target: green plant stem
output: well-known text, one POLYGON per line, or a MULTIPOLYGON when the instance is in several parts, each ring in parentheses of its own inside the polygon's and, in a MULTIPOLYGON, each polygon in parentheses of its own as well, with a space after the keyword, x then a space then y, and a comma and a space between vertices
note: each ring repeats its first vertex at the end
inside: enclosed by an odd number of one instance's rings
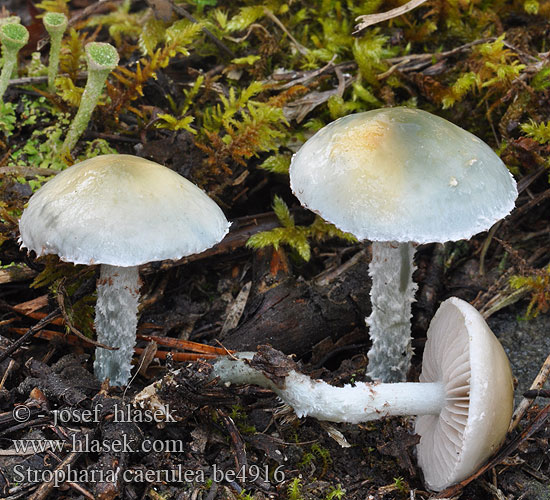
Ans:
POLYGON ((78 111, 73 120, 61 149, 61 155, 69 154, 86 128, 88 124, 93 111, 101 94, 108 74, 118 65, 119 58, 116 50, 111 44, 92 42, 85 47, 88 64, 88 77, 85 89, 83 93, 78 111))
POLYGON ((59 37, 51 37, 50 48, 50 53, 48 69, 48 90, 51 92, 55 92, 55 79, 57 75, 58 71, 60 51, 61 45, 62 35, 59 37))
POLYGON ((58 71, 61 46, 62 39, 68 23, 67 17, 61 13, 49 13, 44 16, 43 23, 50 36, 50 48, 48 70, 48 90, 53 93, 55 90, 55 81, 58 71))
POLYGON ((10 79, 13 72, 16 66, 17 62, 17 56, 15 53, 15 57, 8 55, 5 50, 4 55, 4 62, 0 76, 0 102, 3 98, 3 96, 9 84, 10 79))

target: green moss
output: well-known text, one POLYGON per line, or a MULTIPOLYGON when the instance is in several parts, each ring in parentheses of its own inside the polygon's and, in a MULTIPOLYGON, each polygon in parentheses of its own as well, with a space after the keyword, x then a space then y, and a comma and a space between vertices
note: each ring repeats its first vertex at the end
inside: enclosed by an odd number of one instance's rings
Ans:
POLYGON ((510 285, 515 290, 524 289, 530 292, 531 298, 526 313, 526 318, 534 318, 540 313, 547 313, 550 309, 550 265, 544 269, 538 270, 532 270, 525 275, 515 275, 510 278, 510 285))
POLYGON ((308 226, 297 226, 294 221, 294 217, 290 213, 288 207, 280 197, 275 196, 273 204, 273 209, 280 222, 282 227, 267 231, 257 233, 250 238, 247 243, 248 247, 257 249, 269 246, 274 246, 277 250, 282 244, 287 245, 297 253, 304 261, 308 261, 311 256, 310 240, 320 241, 325 239, 334 238, 340 238, 352 242, 356 241, 355 237, 349 233, 345 233, 317 216, 312 224, 308 226))
POLYGON ((521 130, 528 136, 532 138, 541 144, 545 144, 550 142, 550 123, 544 122, 537 124, 532 118, 530 121, 521 125, 521 130))
POLYGON ((249 423, 247 415, 245 409, 237 405, 233 405, 231 408, 230 418, 232 419, 239 430, 240 434, 248 435, 256 433, 255 427, 249 423))

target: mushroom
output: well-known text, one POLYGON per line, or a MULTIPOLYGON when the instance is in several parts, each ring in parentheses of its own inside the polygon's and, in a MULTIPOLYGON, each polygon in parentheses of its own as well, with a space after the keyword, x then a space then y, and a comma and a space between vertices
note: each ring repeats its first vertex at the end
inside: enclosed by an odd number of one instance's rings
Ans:
POLYGON ((35 251, 37 255, 57 254, 61 260, 86 265, 101 264, 97 293, 95 325, 99 343, 119 348, 115 351, 97 348, 94 366, 96 376, 101 380, 109 378, 112 385, 124 385, 129 380, 133 350, 135 343, 140 282, 137 266, 148 262, 179 258, 204 251, 220 241, 228 231, 229 224, 219 206, 196 186, 170 169, 145 159, 129 155, 103 155, 81 162, 60 173, 32 196, 19 224, 22 246, 35 251))
POLYGON ((375 110, 344 117, 329 124, 309 139, 293 157, 290 168, 290 179, 292 190, 302 204, 360 240, 372 240, 372 259, 369 270, 372 281, 371 295, 372 313, 367 320, 372 346, 368 354, 369 359, 368 374, 372 379, 387 382, 405 380, 412 353, 410 331, 411 306, 417 286, 412 279, 415 245, 420 243, 453 241, 468 238, 489 228, 513 209, 517 193, 516 183, 504 164, 488 145, 475 136, 442 118, 420 110, 399 107, 375 110))
POLYGON ((456 298, 450 298, 440 306, 430 325, 424 352, 420 383, 443 383, 445 388, 445 405, 438 415, 424 415, 417 418, 415 428, 421 439, 417 447, 418 459, 426 483, 431 489, 439 491, 468 477, 499 448, 505 438, 513 412, 513 377, 508 359, 502 347, 478 311, 468 303, 456 298))
POLYGON ((283 378, 278 380, 266 375, 264 362, 255 365, 264 368, 261 372, 254 367, 253 353, 240 353, 239 359, 221 358, 214 363, 212 375, 227 383, 250 383, 271 389, 285 402, 291 406, 299 417, 308 416, 335 422, 359 423, 394 415, 418 415, 415 430, 421 436, 417 449, 418 460, 428 487, 438 491, 464 479, 476 470, 487 458, 493 454, 504 440, 513 411, 513 379, 508 359, 502 347, 477 310, 465 301, 452 297, 441 304, 428 329, 420 382, 390 383, 371 383, 355 382, 354 386, 334 387, 321 380, 313 380, 294 369, 289 369, 283 378))

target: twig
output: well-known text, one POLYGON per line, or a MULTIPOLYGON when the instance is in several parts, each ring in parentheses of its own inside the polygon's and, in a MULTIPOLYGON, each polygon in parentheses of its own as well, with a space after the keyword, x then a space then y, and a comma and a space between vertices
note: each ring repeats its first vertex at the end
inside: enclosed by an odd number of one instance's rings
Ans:
POLYGON ((0 391, 2 390, 9 374, 15 363, 16 362, 12 359, 11 359, 7 368, 4 373, 0 382, 0 391))
POLYGON ((302 77, 296 78, 283 85, 277 88, 282 90, 293 87, 293 86, 304 83, 318 76, 331 69, 336 69, 333 63, 337 55, 334 55, 330 61, 326 65, 319 69, 311 71, 306 72, 302 77))
POLYGON ((346 262, 336 267, 328 269, 324 271, 315 277, 314 281, 316 285, 321 287, 326 286, 356 264, 367 255, 367 249, 363 249, 356 253, 353 257, 349 258, 346 262))
POLYGON ((382 80, 398 69, 403 72, 418 71, 432 64, 434 60, 438 62, 443 59, 447 58, 461 52, 469 49, 477 45, 495 40, 497 38, 491 37, 473 41, 445 52, 420 54, 410 54, 410 55, 384 59, 384 61, 394 64, 385 72, 377 75, 377 80, 382 80), (402 67, 406 65, 406 69, 402 67), (412 62, 413 64, 409 66, 412 62))
POLYGON ((0 269, 0 285, 2 284, 18 282, 28 280, 35 277, 37 273, 36 271, 31 269, 24 264, 15 264, 17 265, 9 266, 4 269, 0 269))
POLYGON ((186 349, 198 353, 204 353, 220 355, 225 355, 230 352, 226 348, 211 346, 191 341, 166 337, 143 335, 138 334, 137 338, 144 341, 155 342, 162 346, 169 347, 182 350, 186 349))
POLYGON ((331 96, 336 95, 341 96, 344 90, 356 80, 356 77, 350 77, 346 79, 343 74, 344 80, 342 83, 342 78, 339 78, 339 83, 337 88, 320 92, 314 91, 297 100, 293 101, 283 108, 285 116, 288 120, 294 120, 299 123, 314 109, 328 100, 331 96))
POLYGON ((53 311, 41 320, 35 325, 28 329, 25 334, 15 341, 8 347, 4 351, 0 353, 0 362, 1 362, 12 354, 20 347, 28 341, 54 319, 62 315, 59 309, 58 310, 53 311))
POLYGON ((80 485, 76 483, 68 481, 66 483, 72 488, 91 500, 95 500, 95 497, 88 491, 80 485))
POLYGON ((526 398, 533 399, 538 397, 545 398, 550 398, 550 390, 541 389, 533 390, 532 391, 531 389, 527 391, 522 395, 526 398))
POLYGON ((528 202, 515 209, 509 217, 509 220, 513 219, 517 219, 521 215, 527 212, 532 208, 548 198, 550 198, 550 189, 548 189, 538 194, 528 202))
MULTIPOLYGON (((289 37, 296 47, 299 52, 303 55, 307 55, 309 52, 309 50, 297 41, 293 36, 286 28, 280 20, 266 7, 264 7, 264 13, 289 37)), ((421 0, 424 1, 426 0, 421 0)))
POLYGON ((155 355, 158 350, 158 346, 156 342, 150 341, 145 348, 140 356, 138 363, 139 368, 136 372, 145 377, 148 369, 155 356, 155 355))
POLYGON ((238 324, 241 318, 248 300, 252 282, 248 281, 243 287, 231 305, 228 311, 226 311, 226 318, 222 326, 219 336, 223 338, 227 332, 235 328, 238 324))
MULTIPOLYGON (((9 82, 8 86, 25 85, 36 85, 44 83, 47 83, 49 77, 45 76, 35 76, 33 77, 24 77, 12 79, 9 82)), ((78 80, 83 80, 87 79, 87 72, 80 72, 76 75, 78 80)), ((68 74, 64 73, 65 74, 59 74, 59 76, 68 77, 68 74)))
POLYGON ((231 417, 218 408, 217 412, 229 433, 234 454, 237 470, 246 470, 247 466, 247 459, 245 447, 243 439, 240 433, 231 417))
MULTIPOLYGON (((42 483, 40 486, 28 500, 45 500, 53 490, 55 484, 53 480, 51 481, 42 483)), ((71 465, 75 463, 82 453, 74 451, 67 454, 63 461, 57 466, 53 474, 53 478, 57 478, 58 471, 63 471, 64 469, 68 469, 71 465)), ((62 474, 66 477, 68 475, 62 474)))
POLYGON ((55 175, 60 172, 53 169, 24 166, 12 166, 0 167, 0 176, 9 174, 13 174, 22 175, 26 177, 33 177, 39 175, 45 176, 50 175, 55 175))
MULTIPOLYGON (((157 359, 166 359, 168 355, 171 355, 174 361, 193 361, 201 359, 212 359, 222 355, 226 355, 232 351, 224 350, 222 353, 218 352, 219 348, 212 347, 212 354, 206 353, 193 353, 181 352, 161 351, 157 351, 154 357, 157 359)), ((42 330, 34 334, 38 338, 50 341, 54 339, 59 339, 71 345, 79 345, 78 338, 74 335, 70 334, 66 335, 60 332, 51 330, 42 330)), ((11 328, 10 331, 23 335, 24 329, 16 328, 11 328)), ((142 354, 144 350, 143 348, 135 348, 134 353, 138 355, 142 354)))
MULTIPOLYGON (((532 404, 534 400, 534 397, 529 397, 525 395, 523 399, 518 406, 513 414, 512 421, 509 428, 509 432, 515 429, 523 417, 526 412, 532 404)), ((550 374, 550 354, 544 362, 538 374, 535 378, 530 388, 530 391, 539 391, 544 385, 550 374)))
POLYGON ((298 83, 309 80, 319 75, 332 67, 337 67, 344 71, 351 71, 357 68, 356 62, 350 61, 343 62, 336 65, 331 64, 334 58, 321 69, 300 71, 289 71, 272 73, 267 81, 267 83, 277 82, 282 80, 285 81, 292 81, 290 87, 298 83))
MULTIPOLYGON (((32 447, 28 447, 30 448, 20 450, 14 449, 0 450, 0 457, 9 457, 30 456, 34 455, 38 452, 32 447)), ((53 446, 50 442, 44 441, 43 446, 41 446, 41 451, 44 452, 48 451, 53 446)))
MULTIPOLYGON (((165 360, 169 356, 173 359, 171 360, 178 362, 203 360, 214 359, 220 356, 217 354, 192 353, 188 353, 165 351, 161 351, 157 350, 154 356, 157 359, 165 360)), ((142 348, 135 348, 134 352, 139 355, 144 354, 142 353, 146 350, 142 348)))
MULTIPOLYGON (((38 418, 26 421, 5 429, 0 432, 0 438, 2 438, 13 433, 24 429, 42 425, 51 422, 49 417, 44 418, 38 418)), ((35 415, 34 411, 31 411, 31 417, 35 415)), ((38 413, 40 413, 40 410, 34 410, 38 413)))
POLYGON ((500 310, 513 304, 524 298, 530 289, 526 286, 513 291, 508 294, 499 293, 487 302, 480 310, 480 312, 485 320, 500 310))
POLYGON ((82 19, 88 17, 89 15, 97 13, 105 4, 112 3, 115 5, 121 3, 122 0, 98 0, 87 7, 77 14, 71 17, 68 23, 69 28, 73 26, 82 19))
MULTIPOLYGON (((232 42, 237 44, 241 43, 247 39, 255 29, 259 29, 264 32, 265 35, 271 36, 271 35, 267 29, 262 25, 258 23, 254 23, 249 26, 249 27, 245 35, 239 38, 231 37, 227 35, 226 34, 224 38, 232 42)), ((224 68, 222 65, 222 69, 224 68)))
POLYGON ((93 340, 87 337, 76 328, 73 324, 66 310, 64 297, 65 299, 64 278, 59 283, 57 297, 56 297, 58 305, 63 317, 65 323, 71 332, 79 338, 85 342, 90 344, 94 346, 109 350, 118 350, 118 347, 112 347, 93 340))
MULTIPOLYGON (((242 217, 233 221, 228 235, 219 243, 208 250, 176 261, 163 261, 161 264, 154 267, 150 264, 144 265, 142 269, 145 274, 150 270, 165 270, 194 261, 233 251, 244 246, 250 237, 258 232, 272 229, 279 226, 279 222, 273 211, 255 215, 242 217)), ((291 211, 301 213, 301 208, 297 211, 291 211)))
POLYGON ((537 170, 523 177, 518 181, 517 185, 518 189, 518 193, 520 194, 524 191, 535 181, 543 174, 548 172, 548 169, 546 165, 544 165, 537 170))
MULTIPOLYGON (((35 325, 28 329, 20 338, 15 341, 0 354, 0 362, 1 362, 13 353, 20 347, 29 340, 47 325, 55 319, 62 316, 62 313, 59 307, 43 318, 35 325)), ((83 297, 91 291, 88 288, 89 282, 87 282, 78 289, 73 298, 76 301, 83 297)))
POLYGON ((382 13, 358 16, 355 21, 359 23, 355 27, 354 35, 356 35, 368 27, 373 25, 402 15, 414 9, 424 3, 427 0, 411 0, 403 6, 401 6, 382 13))
POLYGON ((499 221, 493 225, 490 229, 481 249, 479 261, 480 261, 479 266, 479 273, 482 277, 485 273, 485 259, 490 245, 496 232, 500 226, 502 221, 499 221))

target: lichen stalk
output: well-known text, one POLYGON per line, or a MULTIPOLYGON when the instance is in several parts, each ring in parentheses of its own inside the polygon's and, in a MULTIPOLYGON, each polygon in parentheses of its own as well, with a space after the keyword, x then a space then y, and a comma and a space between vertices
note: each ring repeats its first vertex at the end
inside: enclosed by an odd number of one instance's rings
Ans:
POLYGON ((251 358, 254 353, 239 353, 239 359, 232 357, 221 358, 214 363, 212 377, 219 377, 223 383, 253 384, 270 389, 276 393, 282 400, 293 408, 298 417, 310 416, 320 420, 335 422, 357 423, 380 419, 386 416, 439 415, 445 403, 445 388, 443 382, 384 384, 357 382, 352 386, 335 387, 320 380, 315 380, 292 369, 282 383, 277 385, 260 371, 250 366, 246 360, 251 358))
POLYGON ((29 34, 26 28, 17 22, 0 24, 0 40, 2 47, 3 63, 2 70, 0 74, 0 102, 2 102, 3 96, 8 86, 11 77, 17 67, 17 56, 20 49, 28 43, 29 34))
POLYGON ((9 84, 10 79, 14 69, 15 69, 17 62, 17 57, 14 58, 7 55, 6 50, 4 53, 4 63, 2 67, 2 71, 0 75, 0 101, 3 101, 3 96, 9 84))
POLYGON ((61 44, 63 36, 68 24, 68 18, 62 13, 52 13, 54 12, 45 14, 43 21, 45 27, 50 37, 50 47, 48 69, 48 90, 53 93, 55 90, 55 79, 58 72, 61 44))
POLYGON ((88 77, 84 92, 83 92, 79 108, 73 120, 61 149, 62 154, 69 154, 86 128, 88 124, 93 111, 103 90, 104 85, 108 75, 118 65, 119 57, 117 51, 113 46, 107 43, 91 42, 85 48, 88 66, 88 77))
POLYGON ((371 297, 372 313, 366 320, 372 345, 368 353, 368 375, 374 380, 385 382, 401 382, 406 380, 412 354, 410 321, 411 317, 411 307, 417 287, 412 278, 414 267, 413 260, 415 249, 412 243, 372 242, 372 260, 369 267, 369 274, 372 279, 371 297))
POLYGON ((103 264, 100 270, 100 276, 97 288, 97 297, 95 323, 98 342, 119 349, 111 350, 97 347, 94 365, 94 371, 97 378, 102 381, 108 378, 111 385, 125 386, 130 378, 131 366, 131 361, 136 341, 137 315, 138 311, 140 281, 137 267, 124 267, 112 266, 103 264))

